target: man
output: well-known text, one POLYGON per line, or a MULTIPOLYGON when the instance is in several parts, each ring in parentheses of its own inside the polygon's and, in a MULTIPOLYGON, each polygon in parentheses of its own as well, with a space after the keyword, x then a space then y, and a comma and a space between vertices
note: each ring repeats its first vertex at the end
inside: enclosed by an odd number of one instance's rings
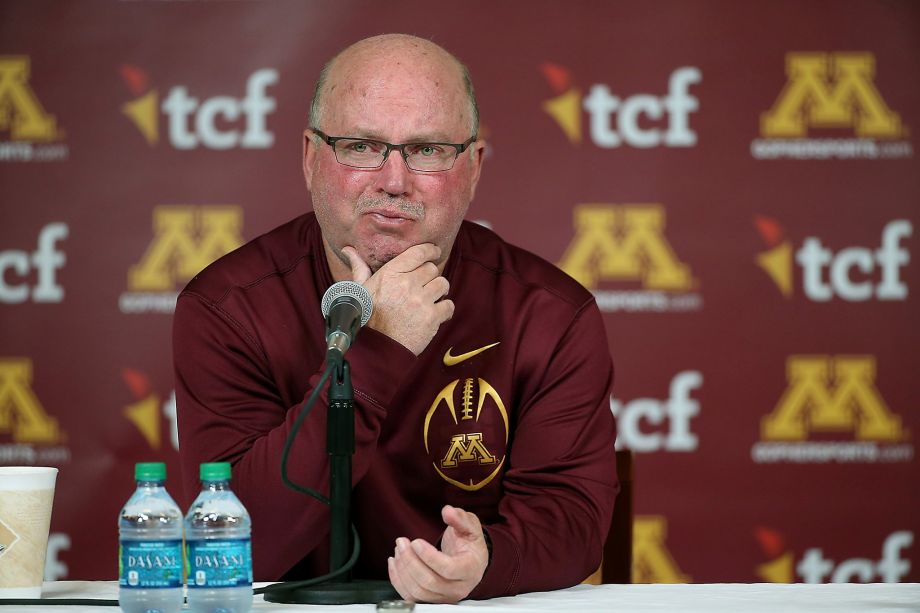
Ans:
MULTIPOLYGON (((373 316, 348 353, 357 405, 352 511, 363 545, 355 576, 389 579, 404 598, 417 601, 450 602, 571 586, 597 568, 617 489, 609 395, 613 375, 602 320, 590 293, 551 265, 463 219, 475 191, 483 161, 484 142, 477 139, 478 113, 468 72, 452 55, 429 41, 405 35, 385 35, 359 41, 336 56, 320 75, 304 140, 303 170, 314 210, 228 254, 192 280, 177 302, 174 336, 180 451, 187 497, 196 492, 199 462, 225 460, 234 464, 233 487, 251 513, 256 579, 303 578, 328 572, 328 508, 282 486, 278 465, 286 436, 323 370, 326 344, 319 300, 332 282, 355 279, 374 297, 373 316)), ((291 480, 328 492, 325 391, 298 433, 288 464, 291 480)))

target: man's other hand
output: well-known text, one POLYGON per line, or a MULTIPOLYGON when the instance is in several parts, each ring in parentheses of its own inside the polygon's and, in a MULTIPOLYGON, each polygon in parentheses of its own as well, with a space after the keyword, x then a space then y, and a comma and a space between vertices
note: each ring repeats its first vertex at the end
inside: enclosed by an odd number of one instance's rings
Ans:
POLYGON ((404 599, 417 602, 440 603, 455 603, 468 596, 481 580, 489 561, 488 549, 480 522, 476 515, 446 504, 442 509, 442 518, 447 527, 441 539, 441 551, 423 539, 410 541, 403 537, 397 538, 394 557, 388 559, 389 578, 394 587, 404 599))
POLYGON ((448 294, 449 282, 440 274, 435 262, 440 256, 440 248, 430 242, 411 247, 382 266, 377 272, 372 274, 368 266, 353 247, 347 246, 342 249, 350 264, 353 280, 365 286, 373 298, 374 310, 368 325, 395 340, 417 355, 423 351, 437 332, 441 324, 450 319, 454 311, 454 303, 448 299, 441 299, 448 294))

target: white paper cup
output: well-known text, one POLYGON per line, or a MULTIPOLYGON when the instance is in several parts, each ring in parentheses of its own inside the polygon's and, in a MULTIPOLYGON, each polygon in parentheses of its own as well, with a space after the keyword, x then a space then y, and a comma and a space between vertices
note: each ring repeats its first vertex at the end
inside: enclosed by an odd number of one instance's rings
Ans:
POLYGON ((57 469, 53 467, 0 466, 0 551, 0 598, 40 598, 44 570, 57 469))

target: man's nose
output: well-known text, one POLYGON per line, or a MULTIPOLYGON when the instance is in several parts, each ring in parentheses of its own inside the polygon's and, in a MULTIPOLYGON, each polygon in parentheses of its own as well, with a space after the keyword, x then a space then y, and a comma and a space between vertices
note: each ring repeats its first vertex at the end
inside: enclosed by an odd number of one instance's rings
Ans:
POLYGON ((411 188, 411 183, 413 179, 412 174, 408 168, 405 160, 398 150, 392 150, 385 161, 379 172, 379 189, 391 195, 404 195, 408 194, 411 188))

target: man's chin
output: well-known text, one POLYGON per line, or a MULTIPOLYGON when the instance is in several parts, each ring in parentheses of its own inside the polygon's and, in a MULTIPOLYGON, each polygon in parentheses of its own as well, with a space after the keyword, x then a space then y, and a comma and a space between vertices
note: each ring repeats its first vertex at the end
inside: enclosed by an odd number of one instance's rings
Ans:
POLYGON ((371 253, 364 259, 373 273, 375 273, 387 263, 398 256, 402 252, 386 252, 382 253, 371 253))
POLYGON ((364 260, 372 271, 375 272, 384 265, 400 255, 415 244, 411 241, 399 240, 378 240, 364 246, 359 252, 364 260))

